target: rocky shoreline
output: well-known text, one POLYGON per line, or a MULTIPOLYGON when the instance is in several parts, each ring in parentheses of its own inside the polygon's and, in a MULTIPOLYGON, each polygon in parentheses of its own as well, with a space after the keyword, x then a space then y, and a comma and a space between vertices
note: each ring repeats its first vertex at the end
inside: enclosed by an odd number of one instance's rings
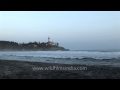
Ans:
POLYGON ((0 79, 120 79, 120 68, 118 67, 102 66, 95 66, 79 65, 73 65, 61 64, 49 63, 33 62, 22 61, 6 60, 0 60, 0 79), (48 66, 65 67, 87 67, 87 70, 33 70, 33 67, 50 67, 48 66))
POLYGON ((1 50, 0 48, 0 51, 71 51, 69 49, 61 48, 44 48, 38 49, 40 48, 35 48, 33 49, 3 49, 1 50))

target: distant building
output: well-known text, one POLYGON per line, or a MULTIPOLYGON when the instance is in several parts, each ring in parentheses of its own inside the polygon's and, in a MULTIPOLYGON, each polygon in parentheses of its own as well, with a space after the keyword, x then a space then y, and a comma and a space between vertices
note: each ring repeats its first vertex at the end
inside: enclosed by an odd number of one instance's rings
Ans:
POLYGON ((54 46, 58 46, 58 43, 54 43, 52 40, 51 45, 54 46))
POLYGON ((34 47, 36 47, 38 46, 34 44, 34 47))

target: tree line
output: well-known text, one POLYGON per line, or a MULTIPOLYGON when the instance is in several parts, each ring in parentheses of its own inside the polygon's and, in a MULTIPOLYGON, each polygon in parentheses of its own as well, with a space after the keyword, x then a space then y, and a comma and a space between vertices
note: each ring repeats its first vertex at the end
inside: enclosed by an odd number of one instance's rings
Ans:
MULTIPOLYGON (((32 49, 37 48, 35 49, 42 48, 49 48, 53 46, 50 46, 49 46, 47 42, 41 42, 43 43, 38 42, 34 41, 36 42, 30 42, 26 43, 22 42, 24 43, 19 43, 12 41, 0 41, 0 49, 7 49, 5 48, 10 49, 32 49)), ((59 44, 57 42, 57 46, 55 46, 53 47, 58 47, 59 44)))

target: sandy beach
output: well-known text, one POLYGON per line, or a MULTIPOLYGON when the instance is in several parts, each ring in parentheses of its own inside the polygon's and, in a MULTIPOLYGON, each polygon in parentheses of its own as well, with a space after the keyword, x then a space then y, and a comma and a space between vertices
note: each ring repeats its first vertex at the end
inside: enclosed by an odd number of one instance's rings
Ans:
POLYGON ((102 66, 95 66, 79 65, 73 65, 61 64, 49 63, 33 62, 20 61, 8 60, 0 60, 0 79, 120 79, 120 68, 116 67, 102 66), (64 67, 87 67, 87 70, 33 70, 33 67, 51 67, 49 66, 64 67))

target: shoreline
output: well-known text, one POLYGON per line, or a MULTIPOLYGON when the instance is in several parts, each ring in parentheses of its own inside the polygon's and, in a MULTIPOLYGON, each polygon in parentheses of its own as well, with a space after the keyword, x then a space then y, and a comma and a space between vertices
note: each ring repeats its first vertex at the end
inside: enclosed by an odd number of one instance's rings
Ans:
POLYGON ((72 65, 66 64, 61 64, 51 63, 35 62, 24 61, 8 60, 0 60, 0 79, 120 79, 120 68, 118 67, 102 66, 95 66, 81 65, 79 64, 80 65, 70 64, 72 65), (57 67, 77 67, 75 68, 80 67, 87 67, 87 69, 85 70, 33 70, 33 67, 51 67, 49 66, 54 67, 52 66, 57 67))
POLYGON ((63 49, 65 50, 0 50, 1 51, 5 51, 9 52, 10 51, 72 51, 68 49, 63 49))

